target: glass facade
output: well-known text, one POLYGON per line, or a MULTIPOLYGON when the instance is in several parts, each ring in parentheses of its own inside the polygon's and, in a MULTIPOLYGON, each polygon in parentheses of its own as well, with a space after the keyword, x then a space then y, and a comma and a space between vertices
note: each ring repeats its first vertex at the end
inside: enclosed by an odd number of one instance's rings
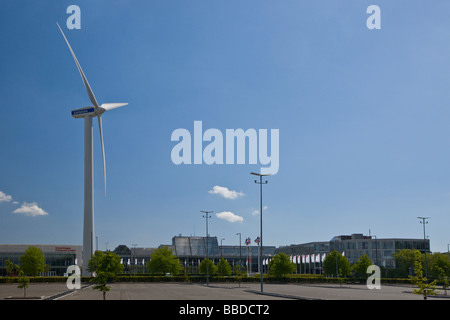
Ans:
MULTIPOLYGON (((290 256, 318 254, 326 254, 335 250, 345 255, 350 263, 356 263, 362 255, 367 254, 374 264, 388 268, 395 268, 395 262, 394 255, 398 250, 405 249, 416 249, 422 252, 431 250, 429 240, 417 239, 402 239, 398 238, 384 239, 378 239, 372 236, 365 236, 362 234, 353 234, 351 235, 342 235, 333 237, 329 242, 315 242, 286 246, 278 248, 276 252, 283 252, 290 256)), ((317 273, 318 264, 316 263, 311 271, 317 273)))
POLYGON ((206 256, 206 249, 208 252, 208 256, 219 256, 219 248, 218 244, 217 237, 188 237, 178 236, 172 238, 172 246, 177 256, 206 256))
POLYGON ((344 252, 350 263, 355 263, 362 255, 367 254, 374 264, 383 266, 389 268, 395 268, 395 262, 394 255, 396 251, 403 249, 416 249, 422 252, 429 251, 430 245, 429 240, 417 239, 402 239, 396 238, 380 239, 370 236, 364 236, 361 234, 353 234, 349 236, 347 235, 337 236, 330 240, 330 251, 336 250, 340 252, 344 252))
POLYGON ((49 245, 0 245, 0 275, 7 276, 5 266, 6 268, 6 259, 20 266, 20 258, 30 246, 36 247, 43 252, 45 263, 48 267, 48 271, 42 275, 61 276, 67 271, 68 266, 77 264, 81 266, 81 246, 65 245, 61 246, 49 245))
MULTIPOLYGON (((232 246, 228 245, 219 246, 217 237, 196 237, 176 236, 172 238, 172 247, 174 250, 174 254, 180 258, 185 266, 194 268, 198 266, 201 261, 206 258, 206 243, 208 248, 208 257, 216 263, 222 258, 226 259, 232 266, 236 264, 249 265, 249 272, 256 272, 258 269, 259 246, 255 245, 236 245, 232 246)), ((275 246, 263 246, 262 254, 262 258, 265 259, 274 255, 275 253, 275 246)))

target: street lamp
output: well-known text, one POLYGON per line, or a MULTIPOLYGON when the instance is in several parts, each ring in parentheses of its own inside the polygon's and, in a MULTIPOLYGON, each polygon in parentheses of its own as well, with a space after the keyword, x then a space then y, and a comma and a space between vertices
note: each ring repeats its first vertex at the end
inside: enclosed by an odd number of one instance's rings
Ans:
POLYGON ((208 218, 210 218, 212 217, 208 215, 214 211, 212 211, 199 211, 206 214, 202 217, 206 219, 206 258, 207 274, 206 283, 207 281, 207 286, 209 286, 209 266, 208 249, 208 240, 209 236, 208 231, 208 218))
MULTIPOLYGON (((135 261, 133 269, 133 274, 137 273, 136 272, 136 253, 135 251, 137 244, 132 244, 133 249, 132 252, 131 259, 131 263, 133 263, 133 255, 135 260, 135 261)), ((130 271, 131 273, 131 270, 130 271)))
POLYGON ((221 259, 223 259, 223 248, 222 241, 226 239, 224 238, 222 238, 221 241, 221 259))
POLYGON ((236 233, 236 235, 239 235, 239 258, 240 256, 239 263, 239 268, 240 268, 242 263, 241 258, 241 233, 236 233))
POLYGON ((375 238, 375 265, 378 265, 378 251, 377 236, 375 235, 371 236, 375 238))
POLYGON ((260 266, 259 265, 260 270, 261 284, 261 292, 263 292, 263 274, 262 269, 263 271, 262 264, 262 248, 263 244, 262 229, 262 209, 263 211, 262 202, 262 185, 268 183, 268 181, 263 182, 262 179, 263 176, 268 176, 271 174, 260 174, 252 172, 251 173, 252 175, 259 176, 259 182, 255 179, 255 183, 260 185, 260 249, 259 247, 260 257, 261 257, 259 262, 260 266))
MULTIPOLYGON (((427 268, 427 264, 426 245, 426 241, 425 224, 429 223, 425 220, 430 218, 428 217, 418 217, 416 218, 423 220, 419 222, 423 224, 424 238, 424 245, 425 263, 425 279, 427 285, 428 283, 427 268)), ((426 290, 425 293, 424 299, 426 299, 426 290)))

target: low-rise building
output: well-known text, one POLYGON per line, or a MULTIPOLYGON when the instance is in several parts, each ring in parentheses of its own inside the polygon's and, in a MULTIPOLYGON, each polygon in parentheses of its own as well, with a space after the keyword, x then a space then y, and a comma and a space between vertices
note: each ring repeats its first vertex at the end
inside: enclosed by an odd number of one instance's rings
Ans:
POLYGON ((42 275, 55 275, 60 276, 64 275, 67 271, 68 266, 73 265, 81 266, 81 262, 82 245, 46 245, 24 244, 0 244, 0 275, 7 276, 5 269, 6 265, 5 261, 8 260, 15 264, 20 265, 20 258, 29 247, 35 247, 41 250, 45 259, 45 264, 50 268, 42 275))
POLYGON ((319 262, 317 258, 312 263, 309 259, 309 263, 313 266, 304 270, 311 270, 312 273, 319 273, 322 268, 322 259, 330 252, 336 250, 345 256, 352 264, 357 262, 362 255, 367 254, 372 263, 387 268, 396 268, 394 255, 398 250, 405 249, 416 249, 422 252, 430 252, 430 243, 429 239, 394 238, 378 238, 375 236, 365 236, 362 234, 356 233, 349 235, 340 235, 334 237, 329 241, 312 242, 279 247, 276 252, 281 252, 294 257, 301 256, 320 257, 319 262))

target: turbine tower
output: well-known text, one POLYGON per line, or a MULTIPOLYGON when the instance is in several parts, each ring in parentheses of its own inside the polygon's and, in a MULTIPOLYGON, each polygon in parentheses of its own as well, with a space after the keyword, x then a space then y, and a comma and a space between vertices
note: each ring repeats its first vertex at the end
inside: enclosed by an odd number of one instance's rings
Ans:
POLYGON ((104 112, 127 105, 129 103, 106 103, 99 106, 93 92, 83 71, 63 31, 57 22, 58 27, 62 34, 67 44, 76 64, 88 94, 89 99, 93 105, 86 107, 72 110, 72 116, 75 118, 84 118, 84 215, 83 232, 82 273, 83 277, 92 275, 88 270, 88 262, 94 252, 94 211, 93 200, 94 196, 93 189, 93 124, 92 118, 97 117, 99 127, 103 160, 103 168, 105 192, 106 197, 106 177, 105 156, 103 140, 102 123, 101 117, 104 112))

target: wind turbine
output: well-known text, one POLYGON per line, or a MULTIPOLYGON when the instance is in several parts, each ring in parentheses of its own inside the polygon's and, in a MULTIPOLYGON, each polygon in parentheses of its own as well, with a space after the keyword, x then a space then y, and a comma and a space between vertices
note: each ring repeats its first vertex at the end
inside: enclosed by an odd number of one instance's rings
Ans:
POLYGON ((63 31, 57 22, 57 25, 63 36, 68 46, 76 64, 88 94, 89 99, 93 105, 86 107, 72 110, 72 116, 75 118, 84 118, 84 214, 82 264, 82 275, 88 276, 91 274, 88 270, 88 262, 91 258, 94 252, 94 226, 93 187, 93 129, 92 118, 97 117, 99 127, 103 160, 103 168, 105 192, 106 197, 106 176, 105 157, 101 117, 104 112, 127 105, 129 103, 107 103, 99 105, 84 73, 63 31))

